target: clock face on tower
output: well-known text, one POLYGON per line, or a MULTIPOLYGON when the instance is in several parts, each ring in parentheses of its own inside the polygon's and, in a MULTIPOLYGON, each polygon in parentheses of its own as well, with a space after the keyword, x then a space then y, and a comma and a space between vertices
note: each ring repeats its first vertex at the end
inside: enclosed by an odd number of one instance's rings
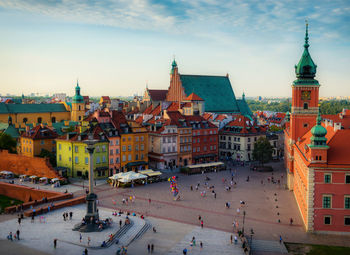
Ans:
POLYGON ((301 94, 301 99, 304 100, 310 100, 311 98, 311 91, 302 91, 301 94))

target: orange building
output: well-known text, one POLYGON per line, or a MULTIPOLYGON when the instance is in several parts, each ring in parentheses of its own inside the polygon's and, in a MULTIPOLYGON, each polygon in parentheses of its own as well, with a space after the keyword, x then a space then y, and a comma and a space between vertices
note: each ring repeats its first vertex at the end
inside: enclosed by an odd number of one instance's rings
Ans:
POLYGON ((327 116, 327 120, 323 122, 318 110, 319 84, 314 78, 316 74, 316 67, 308 51, 308 27, 306 27, 306 34, 303 55, 295 69, 297 78, 292 85, 292 107, 290 117, 287 118, 285 133, 285 163, 288 180, 288 188, 293 191, 306 230, 321 233, 335 232, 350 234, 350 147, 348 143, 350 139, 350 132, 348 121, 347 110, 343 111, 342 115, 327 116))
POLYGON ((44 127, 42 124, 37 126, 30 130, 29 131, 29 127, 26 132, 22 133, 20 139, 20 154, 32 157, 40 155, 40 154, 43 149, 52 152, 56 152, 56 144, 55 140, 58 136, 56 132, 45 126, 44 127))

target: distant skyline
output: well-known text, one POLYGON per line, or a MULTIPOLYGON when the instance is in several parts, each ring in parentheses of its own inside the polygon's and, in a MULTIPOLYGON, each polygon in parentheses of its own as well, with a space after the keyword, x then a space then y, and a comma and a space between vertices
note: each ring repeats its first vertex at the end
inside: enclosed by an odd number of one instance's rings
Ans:
POLYGON ((43 94, 64 93, 73 96, 77 78, 83 95, 96 96, 106 95, 113 96, 127 96, 143 93, 146 86, 157 89, 168 89, 171 64, 174 55, 181 74, 224 75, 228 73, 236 97, 241 97, 243 90, 247 97, 291 97, 291 83, 295 79, 294 68, 302 55, 305 31, 305 18, 309 21, 310 53, 318 67, 316 77, 321 84, 320 97, 341 96, 350 96, 350 76, 348 71, 350 64, 350 2, 345 0, 321 1, 311 0, 277 1, 279 0, 233 1, 196 0, 107 0, 103 1, 93 0, 0 0, 0 94, 27 94, 39 92, 43 94))

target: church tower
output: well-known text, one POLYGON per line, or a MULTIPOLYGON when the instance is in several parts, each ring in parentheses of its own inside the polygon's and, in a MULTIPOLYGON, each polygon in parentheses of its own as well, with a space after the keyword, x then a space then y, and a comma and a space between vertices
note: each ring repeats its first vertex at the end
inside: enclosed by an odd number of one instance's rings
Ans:
POLYGON ((75 94, 73 97, 72 101, 71 118, 72 121, 82 121, 85 113, 85 105, 83 97, 80 93, 80 88, 77 80, 77 84, 75 88, 75 94))
POLYGON ((182 86, 181 79, 180 81, 180 76, 178 72, 178 67, 176 62, 175 59, 174 59, 172 63, 172 68, 170 72, 170 85, 168 91, 167 97, 166 99, 167 101, 178 102, 178 103, 182 102, 186 95, 182 86))
POLYGON ((290 119, 290 131, 292 143, 294 143, 307 132, 316 124, 316 118, 319 111, 318 105, 319 101, 319 90, 320 84, 315 78, 317 65, 313 61, 308 50, 309 46, 308 39, 309 41, 308 32, 308 24, 306 24, 304 51, 299 62, 295 67, 295 71, 297 79, 292 83, 292 105, 290 119))

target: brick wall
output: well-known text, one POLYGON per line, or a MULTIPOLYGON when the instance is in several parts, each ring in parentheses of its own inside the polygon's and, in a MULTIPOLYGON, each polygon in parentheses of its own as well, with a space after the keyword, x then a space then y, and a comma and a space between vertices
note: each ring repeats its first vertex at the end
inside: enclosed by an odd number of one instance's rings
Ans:
POLYGON ((23 174, 28 175, 35 175, 40 177, 55 178, 61 178, 58 174, 52 167, 49 162, 45 158, 33 157, 29 157, 21 155, 8 153, 8 151, 4 150, 0 152, 0 170, 10 171, 14 173, 19 175, 23 174))

